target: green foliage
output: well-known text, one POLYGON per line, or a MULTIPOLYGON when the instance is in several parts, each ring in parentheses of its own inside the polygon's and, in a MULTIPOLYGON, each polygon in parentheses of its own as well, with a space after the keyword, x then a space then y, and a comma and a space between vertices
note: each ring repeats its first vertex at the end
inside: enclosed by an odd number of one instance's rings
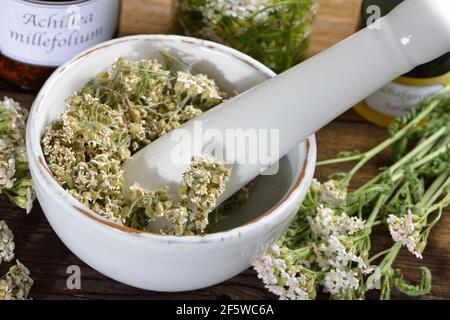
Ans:
POLYGON ((255 5, 249 5, 242 1, 220 1, 180 0, 178 20, 180 32, 186 35, 212 40, 230 46, 251 56, 277 72, 282 72, 303 60, 307 49, 309 33, 315 13, 317 4, 317 0, 267 0, 255 5))

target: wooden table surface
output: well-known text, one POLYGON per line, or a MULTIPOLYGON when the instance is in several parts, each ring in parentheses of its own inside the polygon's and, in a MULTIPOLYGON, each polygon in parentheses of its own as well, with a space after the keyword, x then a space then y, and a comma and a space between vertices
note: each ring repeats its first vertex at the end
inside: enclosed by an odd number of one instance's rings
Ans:
MULTIPOLYGON (((275 297, 266 291, 252 270, 248 270, 224 283, 208 288, 191 292, 179 293, 160 293, 136 289, 109 279, 86 265, 67 249, 53 231, 37 203, 29 215, 11 205, 6 199, 0 197, 0 219, 5 219, 14 232, 16 239, 16 257, 30 269, 35 282, 30 295, 35 299, 114 299, 118 298, 133 299, 267 299, 275 297), (78 265, 81 269, 81 290, 69 290, 66 285, 67 269, 71 265, 78 265)), ((439 224, 433 231, 422 261, 417 260, 403 250, 395 266, 403 268, 409 280, 416 281, 420 278, 419 266, 424 265, 429 267, 433 275, 433 290, 426 298, 441 299, 450 299, 450 285, 448 280, 450 276, 450 218, 448 209, 439 224)), ((386 135, 386 131, 368 123, 362 119, 353 111, 349 111, 317 133, 319 159, 332 158, 338 151, 359 149, 364 150, 382 140, 386 135)), ((317 53, 349 35, 355 30, 358 19, 360 0, 321 0, 321 5, 312 37, 311 54, 317 53)), ((0 80, 0 97, 5 95, 13 98, 29 108, 34 98, 34 94, 17 90, 0 80)), ((386 154, 378 158, 356 177, 356 183, 366 180, 389 160, 386 154)), ((388 247, 392 241, 387 233, 375 231, 373 247, 377 250, 388 247)), ((170 25, 161 20, 168 19, 168 10, 164 10, 159 7, 157 31, 170 25)), ((325 180, 333 168, 319 168, 317 172, 317 178, 325 180)), ((121 26, 122 34, 141 31, 130 22, 129 26, 121 26)), ((124 0, 129 11, 137 0, 124 0)), ((0 273, 4 273, 10 265, 3 263, 0 267, 0 273)), ((401 294, 394 291, 393 298, 406 298, 401 294)), ((145 2, 164 3, 160 0, 140 0, 145 2)), ((377 292, 369 293, 369 298, 377 298, 377 292)), ((131 20, 142 22, 143 18, 131 20)))

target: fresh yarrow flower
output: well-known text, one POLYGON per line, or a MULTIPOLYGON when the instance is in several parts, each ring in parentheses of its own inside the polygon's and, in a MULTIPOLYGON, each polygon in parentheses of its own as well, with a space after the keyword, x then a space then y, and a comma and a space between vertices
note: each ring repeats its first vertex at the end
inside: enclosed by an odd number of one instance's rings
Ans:
POLYGON ((334 209, 321 206, 317 208, 317 213, 315 217, 308 216, 307 219, 312 230, 314 234, 321 238, 326 238, 332 235, 336 236, 345 235, 352 235, 364 229, 364 221, 356 217, 350 217, 343 213, 340 214, 334 209))
POLYGON ((323 241, 319 243, 314 245, 314 251, 316 255, 318 265, 322 268, 323 271, 327 270, 331 268, 337 268, 341 269, 350 268, 353 262, 360 269, 362 273, 367 274, 371 273, 375 268, 371 266, 361 257, 356 255, 347 249, 344 245, 336 236, 332 235, 323 241))
POLYGON ((289 255, 289 251, 285 250, 281 251, 278 245, 274 244, 265 255, 253 264, 255 270, 267 289, 283 300, 307 300, 314 299, 316 295, 316 290, 315 285, 317 274, 300 264, 296 263, 289 255))
POLYGON ((314 178, 314 188, 316 188, 318 193, 319 201, 324 204, 334 207, 341 207, 345 205, 347 200, 347 190, 342 184, 335 180, 330 180, 322 184, 314 178))
POLYGON ((0 278, 0 300, 27 300, 31 288, 33 284, 33 280, 31 279, 29 270, 22 264, 17 260, 15 265, 11 267, 7 273, 0 278))
POLYGON ((387 221, 392 238, 395 242, 400 241, 403 245, 407 247, 408 251, 409 251, 418 258, 422 260, 422 255, 417 248, 417 244, 419 233, 414 226, 414 216, 411 210, 408 210, 407 214, 400 217, 392 214, 388 216, 387 221))
POLYGON ((329 293, 335 297, 343 297, 351 295, 351 293, 359 289, 360 283, 359 274, 352 270, 331 269, 331 270, 325 273, 322 282, 324 288, 324 292, 329 293))
MULTIPOLYGON (((389 129, 390 137, 364 153, 358 151, 340 152, 337 158, 318 162, 318 166, 357 161, 349 172, 336 172, 331 175, 332 180, 324 184, 314 181, 291 225, 279 241, 280 245, 279 254, 284 258, 278 263, 285 271, 295 261, 306 260, 300 263, 317 274, 317 287, 330 294, 330 299, 363 299, 367 290, 380 289, 380 299, 389 299, 393 287, 405 295, 417 297, 431 292, 431 272, 427 267, 421 267, 422 278, 420 282, 410 283, 403 274, 401 269, 394 266, 402 245, 420 259, 431 230, 443 216, 443 211, 450 203, 449 141, 450 105, 449 86, 437 94, 428 98, 405 115, 394 120, 389 129), (347 186, 353 186, 352 179, 365 164, 391 146, 393 163, 388 167, 381 169, 379 174, 347 194, 347 186), (372 254, 372 230, 377 226, 387 225, 395 243, 389 248, 372 254)), ((265 284, 279 284, 274 261, 274 254, 268 252, 258 264, 259 274, 265 284)), ((282 295, 283 287, 270 288, 282 295)))
POLYGON ((26 109, 22 108, 18 103, 9 98, 5 98, 0 103, 0 192, 6 195, 10 201, 29 212, 31 211, 32 205, 35 198, 30 175, 28 170, 28 166, 25 148, 25 133, 26 121, 28 113, 26 109))
POLYGON ((14 240, 14 236, 12 232, 9 228, 5 221, 0 221, 0 263, 1 265, 2 261, 9 262, 14 258, 14 251, 15 247, 14 240))

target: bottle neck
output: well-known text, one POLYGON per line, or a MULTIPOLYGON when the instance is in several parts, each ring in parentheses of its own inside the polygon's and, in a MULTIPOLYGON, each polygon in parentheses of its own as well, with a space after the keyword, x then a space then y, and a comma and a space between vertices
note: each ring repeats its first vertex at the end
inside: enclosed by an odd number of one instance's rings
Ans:
MULTIPOLYGON (((387 14, 405 0, 363 0, 361 12, 361 28, 366 27, 368 22, 373 22, 374 15, 378 15, 381 17, 387 14)), ((450 53, 447 53, 439 58, 423 65, 419 66, 405 75, 405 76, 413 78, 434 78, 446 74, 450 72, 450 53)))

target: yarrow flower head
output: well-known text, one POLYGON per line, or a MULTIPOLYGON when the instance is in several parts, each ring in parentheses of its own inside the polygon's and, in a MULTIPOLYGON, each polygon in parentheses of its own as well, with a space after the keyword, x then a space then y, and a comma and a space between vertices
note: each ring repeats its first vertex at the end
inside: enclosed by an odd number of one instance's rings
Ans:
POLYGON ((167 187, 165 187, 150 191, 142 187, 138 184, 135 184, 130 187, 128 198, 132 203, 130 207, 128 216, 133 216, 134 213, 141 212, 140 219, 145 219, 147 224, 158 219, 163 226, 160 233, 175 235, 191 235, 204 233, 209 223, 208 219, 208 215, 215 205, 218 197, 222 194, 225 189, 225 184, 228 180, 230 173, 230 169, 226 168, 223 162, 216 160, 210 156, 202 156, 200 157, 194 157, 190 165, 183 174, 181 183, 178 190, 180 199, 176 200, 172 198, 167 187))
POLYGON ((193 157, 189 168, 183 173, 180 187, 178 193, 183 204, 193 212, 193 216, 192 221, 195 225, 195 229, 203 233, 208 223, 208 216, 209 212, 216 204, 218 197, 225 191, 225 185, 229 179, 232 170, 225 166, 223 161, 217 160, 210 156, 205 155, 200 157, 193 157))
POLYGON ((392 238, 395 242, 400 241, 403 245, 407 247, 408 251, 415 255, 417 258, 422 259, 422 255, 417 248, 417 244, 419 233, 415 228, 414 223, 414 216, 411 210, 408 210, 407 214, 400 217, 392 214, 388 216, 387 221, 392 238))
POLYGON ((15 165, 14 148, 12 144, 11 144, 9 140, 0 139, 0 193, 2 189, 8 189, 12 187, 14 183, 15 179, 15 165))
POLYGON ((18 103, 9 98, 5 98, 0 103, 0 193, 6 194, 10 201, 29 212, 31 211, 33 200, 34 202, 34 190, 31 183, 31 177, 29 173, 25 148, 25 133, 26 121, 28 113, 26 109, 22 108, 18 103))
POLYGON ((15 265, 11 267, 7 273, 0 278, 0 300, 27 300, 31 288, 33 284, 33 280, 31 279, 29 270, 22 264, 17 260, 15 265))
POLYGON ((334 209, 322 206, 317 208, 317 213, 315 217, 308 216, 307 219, 311 228, 314 234, 321 238, 326 238, 332 235, 336 236, 345 235, 352 235, 364 229, 364 221, 356 217, 350 217, 343 213, 340 214, 334 209))
POLYGON ((324 292, 330 293, 333 296, 345 296, 351 294, 351 292, 358 290, 360 285, 360 280, 356 271, 350 270, 332 269, 325 273, 322 283, 324 287, 324 292))
POLYGON ((311 187, 318 193, 318 200, 322 203, 328 205, 332 207, 342 207, 346 204, 347 198, 348 193, 346 188, 342 184, 335 180, 330 180, 322 184, 318 181, 315 178, 311 187))
POLYGON ((5 221, 0 221, 0 263, 1 265, 2 261, 9 262, 14 258, 14 251, 15 247, 14 240, 14 236, 12 232, 9 228, 5 221))
POLYGON ((364 259, 356 255, 347 249, 342 243, 336 236, 333 235, 318 244, 314 245, 314 251, 316 255, 318 264, 324 271, 331 268, 335 268, 342 269, 351 268, 353 262, 360 269, 363 274, 367 274, 371 273, 374 269, 374 267, 369 265, 364 259))
POLYGON ((175 92, 181 97, 187 98, 191 101, 199 101, 199 102, 203 109, 208 109, 212 106, 216 105, 222 101, 222 95, 219 90, 213 79, 208 78, 205 74, 198 74, 194 75, 189 72, 177 71, 177 78, 174 87, 175 92))
POLYGON ((290 258, 286 256, 287 251, 282 253, 279 246, 274 244, 266 254, 253 264, 255 270, 267 289, 284 300, 307 300, 314 299, 316 294, 315 287, 316 274, 302 265, 292 263, 290 258))

